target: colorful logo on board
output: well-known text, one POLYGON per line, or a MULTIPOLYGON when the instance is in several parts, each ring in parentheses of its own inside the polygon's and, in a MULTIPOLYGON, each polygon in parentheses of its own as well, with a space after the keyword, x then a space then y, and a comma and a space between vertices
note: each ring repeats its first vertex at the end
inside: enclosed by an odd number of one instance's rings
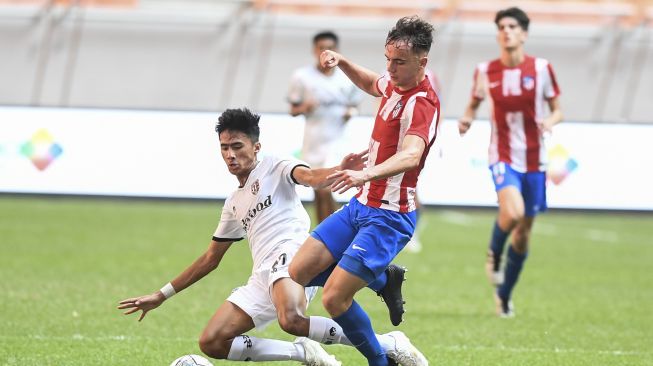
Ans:
POLYGON ((548 179, 556 185, 560 184, 574 171, 578 168, 578 162, 570 156, 569 152, 561 145, 557 144, 548 151, 548 161, 547 175, 548 179))
POLYGON ((40 129, 32 136, 30 140, 26 142, 22 145, 20 150, 21 154, 28 158, 37 169, 41 171, 45 170, 48 166, 62 154, 63 150, 59 144, 55 142, 51 134, 46 129, 40 129))

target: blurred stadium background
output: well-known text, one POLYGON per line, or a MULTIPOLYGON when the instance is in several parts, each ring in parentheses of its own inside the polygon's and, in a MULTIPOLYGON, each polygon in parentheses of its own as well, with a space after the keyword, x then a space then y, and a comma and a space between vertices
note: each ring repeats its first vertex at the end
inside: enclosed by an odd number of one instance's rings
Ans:
MULTIPOLYGON (((653 1, 631 1, 331 0, 98 0, 62 1, 0 0, 0 279, 0 365, 164 365, 183 353, 198 353, 196 338, 219 302, 247 278, 251 264, 246 246, 237 246, 215 273, 139 323, 121 317, 115 306, 119 299, 155 290, 181 270, 204 249, 219 218, 220 202, 203 200, 223 197, 235 184, 219 157, 213 125, 221 109, 247 106, 263 114, 263 150, 293 154, 301 144, 301 119, 288 117, 285 96, 293 69, 313 62, 309 43, 314 32, 331 28, 341 36, 341 51, 358 63, 381 72, 386 64, 381 50, 388 30, 400 16, 418 14, 432 21, 438 30, 429 63, 442 82, 444 127, 419 189, 428 206, 421 231, 424 250, 418 255, 403 253, 398 260, 409 266, 408 317, 402 328, 436 365, 653 365, 653 275, 653 220, 653 146, 653 1), (553 157, 560 157, 559 182, 550 183, 553 208, 582 209, 573 213, 554 210, 538 219, 534 234, 534 252, 517 293, 518 318, 504 323, 494 317, 491 294, 483 275, 484 250, 495 212, 471 207, 494 207, 494 197, 486 166, 487 124, 482 121, 460 142, 454 126, 468 99, 474 64, 498 56, 493 19, 496 10, 513 5, 521 6, 533 18, 525 51, 551 60, 560 84, 565 121, 554 132, 553 157), (142 201, 132 197, 203 198, 199 201, 142 201), (108 200, 90 196, 123 197, 108 200)), ((376 102, 368 97, 361 107, 362 116, 349 124, 345 147, 365 145, 376 102)), ((371 294, 361 295, 379 331, 390 331, 383 305, 371 294)), ((348 365, 362 365, 361 357, 349 348, 328 348, 348 365)), ((262 334, 290 340, 277 326, 262 334)), ((309 311, 324 314, 318 301, 309 311)), ((486 105, 478 117, 488 118, 486 105)))

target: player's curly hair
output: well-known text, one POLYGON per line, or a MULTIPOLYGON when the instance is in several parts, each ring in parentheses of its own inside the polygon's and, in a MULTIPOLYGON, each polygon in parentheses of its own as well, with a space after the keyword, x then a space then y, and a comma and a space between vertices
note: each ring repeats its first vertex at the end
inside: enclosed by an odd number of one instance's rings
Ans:
POLYGON ((497 12, 495 18, 495 24, 498 26, 499 21, 505 17, 509 17, 513 18, 517 21, 519 25, 524 31, 528 31, 530 20, 526 13, 518 7, 509 7, 511 8, 504 9, 497 12))
POLYGON ((413 52, 418 53, 423 52, 428 53, 433 42, 433 36, 434 28, 432 25, 418 17, 417 15, 400 18, 394 27, 389 32, 386 39, 386 46, 390 44, 395 44, 398 42, 405 42, 412 47, 413 52))
POLYGON ((218 134, 226 130, 243 132, 245 134, 255 143, 259 141, 260 130, 259 125, 260 116, 245 108, 240 109, 227 109, 219 116, 215 129, 218 134))

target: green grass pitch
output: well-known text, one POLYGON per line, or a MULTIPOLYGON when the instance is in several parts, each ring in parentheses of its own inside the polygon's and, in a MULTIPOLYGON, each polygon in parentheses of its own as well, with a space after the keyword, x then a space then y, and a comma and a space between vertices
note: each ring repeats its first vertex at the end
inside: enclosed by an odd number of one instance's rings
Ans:
MULTIPOLYGON (((167 365, 181 354, 200 353, 196 340, 210 316, 235 286, 245 282, 251 269, 250 253, 244 243, 235 245, 217 270, 196 285, 169 300, 138 324, 136 315, 124 316, 116 307, 119 300, 155 291, 189 265, 207 246, 219 217, 220 203, 163 201, 81 199, 1 196, 0 209, 0 365, 167 365)), ((419 227, 424 248, 420 254, 402 253, 395 261, 410 268, 404 288, 408 311, 401 328, 435 365, 653 365, 653 215, 615 214, 548 213, 538 218, 531 241, 533 247, 514 297, 517 315, 513 320, 494 317, 492 293, 483 273, 486 246, 495 213, 491 211, 427 209, 419 227)), ((370 291, 363 291, 357 298, 370 315, 378 333, 393 330, 384 304, 370 291)), ((326 347, 346 365, 366 365, 362 357, 353 349, 339 345, 326 347)), ((293 340, 275 325, 251 335, 293 340)), ((309 308, 309 314, 325 314, 318 297, 309 308)), ((262 363, 261 365, 292 365, 287 363, 262 363)), ((236 364, 216 360, 215 365, 236 364)))

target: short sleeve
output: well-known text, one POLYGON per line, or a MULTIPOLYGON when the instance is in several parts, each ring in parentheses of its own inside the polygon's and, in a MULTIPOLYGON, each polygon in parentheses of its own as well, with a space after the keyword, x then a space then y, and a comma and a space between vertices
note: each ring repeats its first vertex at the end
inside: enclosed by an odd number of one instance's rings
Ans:
POLYGON ((295 180, 293 176, 293 172, 296 167, 302 166, 310 168, 308 164, 300 160, 296 159, 284 159, 278 161, 275 165, 274 174, 279 174, 280 178, 285 182, 289 184, 296 185, 301 184, 295 180))
POLYGON ((545 72, 544 71, 545 76, 544 81, 544 94, 545 98, 550 99, 557 97, 560 93, 559 87, 551 64, 547 62, 547 66, 545 72))
POLYGON ((425 142, 428 146, 435 138, 439 116, 438 106, 424 97, 417 97, 414 101, 414 105, 406 112, 409 112, 410 124, 406 134, 415 135, 421 137, 425 142))
POLYGON ((214 233, 213 238, 216 242, 227 241, 238 241, 243 239, 246 235, 246 234, 241 224, 234 214, 235 207, 233 205, 230 200, 226 200, 222 210, 220 221, 214 233))

